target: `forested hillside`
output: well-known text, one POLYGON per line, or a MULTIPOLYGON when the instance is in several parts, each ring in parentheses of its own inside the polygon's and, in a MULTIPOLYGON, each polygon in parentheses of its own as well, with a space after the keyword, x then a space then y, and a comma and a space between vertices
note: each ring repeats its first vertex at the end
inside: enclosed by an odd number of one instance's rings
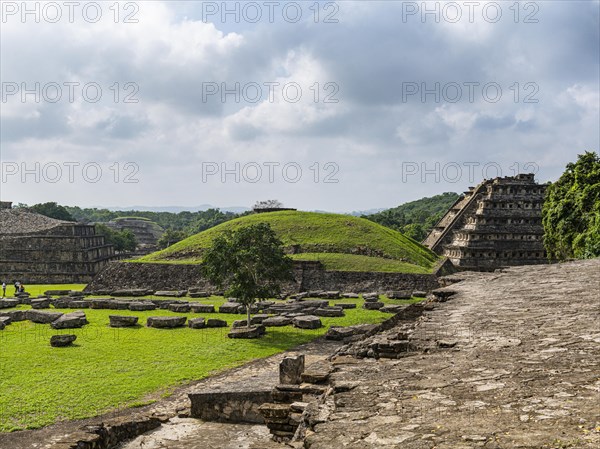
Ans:
POLYGON ((399 231, 408 236, 420 242, 425 238, 430 231, 454 202, 458 199, 459 195, 453 192, 447 192, 431 197, 427 197, 414 201, 377 213, 369 215, 363 215, 363 217, 383 225, 399 231))

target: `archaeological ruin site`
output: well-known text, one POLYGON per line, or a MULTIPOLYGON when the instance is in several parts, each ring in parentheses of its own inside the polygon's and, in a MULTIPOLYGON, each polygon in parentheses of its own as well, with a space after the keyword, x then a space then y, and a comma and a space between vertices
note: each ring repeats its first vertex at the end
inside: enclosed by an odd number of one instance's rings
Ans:
POLYGON ((52 219, 39 214, 13 209, 11 202, 1 202, 0 207, 0 276, 7 282, 19 281, 27 284, 38 283, 88 283, 114 256, 113 246, 106 243, 103 236, 96 235, 94 226, 52 219))
POLYGON ((600 0, 557 1, 225 0, 114 0, 108 1, 0 0, 0 449, 600 449, 600 0))
POLYGON ((543 243, 542 206, 546 186, 535 183, 534 174, 522 174, 515 177, 497 178, 485 181, 465 192, 442 218, 423 243, 435 252, 448 258, 457 268, 475 270, 491 270, 506 266, 548 263, 543 243))
MULTIPOLYGON (((0 427, 16 431, 0 433, 1 449, 195 449, 200 448, 305 449, 514 449, 597 448, 600 444, 600 381, 598 374, 600 355, 600 259, 557 263, 548 259, 543 242, 542 209, 547 185, 536 183, 533 173, 485 180, 459 197, 421 244, 363 218, 304 212, 283 208, 249 214, 221 224, 160 251, 152 252, 163 229, 144 219, 127 218, 110 223, 112 228, 132 230, 142 244, 134 260, 116 260, 114 250, 92 226, 53 219, 3 203, 0 212, 0 278, 48 286, 37 294, 17 293, 0 299, 0 344, 4 348, 33 346, 38 355, 84 370, 86 357, 103 353, 94 370, 108 377, 131 371, 129 390, 156 377, 194 363, 194 370, 170 379, 169 394, 159 395, 151 388, 135 406, 109 407, 78 416, 69 414, 69 404, 90 401, 97 387, 91 373, 78 378, 71 393, 60 387, 55 402, 68 401, 56 415, 26 429, 31 413, 5 403, 0 410, 0 427), (269 223, 280 235, 286 253, 293 257, 293 278, 285 283, 279 296, 246 306, 205 280, 200 260, 214 235, 259 221, 269 223), (195 377, 205 364, 225 355, 226 363, 195 377), (81 284, 81 289, 53 288, 51 284, 81 284), (157 352, 145 359, 135 359, 150 347, 157 352), (253 356, 255 350, 272 346, 278 349, 253 356), (103 361, 115 351, 118 358, 103 361)), ((32 389, 40 387, 54 391, 56 385, 36 376, 32 365, 32 389)))

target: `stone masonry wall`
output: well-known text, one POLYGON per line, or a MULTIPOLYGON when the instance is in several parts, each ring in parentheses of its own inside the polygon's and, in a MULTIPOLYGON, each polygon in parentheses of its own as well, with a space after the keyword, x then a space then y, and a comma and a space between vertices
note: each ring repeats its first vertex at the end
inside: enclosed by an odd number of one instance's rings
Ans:
MULTIPOLYGON (((438 287, 437 276, 417 274, 356 272, 327 271, 318 263, 296 263, 294 271, 295 282, 285 287, 285 291, 294 292, 316 290, 342 290, 348 292, 362 292, 396 290, 431 290, 438 287)), ((207 281, 202 278, 200 265, 139 263, 131 262, 110 262, 107 267, 98 274, 87 287, 85 291, 93 291, 110 290, 122 288, 144 288, 156 290, 177 290, 197 287, 214 290, 207 281)))

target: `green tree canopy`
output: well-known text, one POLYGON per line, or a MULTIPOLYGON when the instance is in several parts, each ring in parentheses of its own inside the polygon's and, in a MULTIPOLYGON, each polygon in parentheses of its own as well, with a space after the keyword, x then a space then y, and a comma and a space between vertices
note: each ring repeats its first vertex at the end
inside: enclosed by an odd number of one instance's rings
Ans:
POLYGON ((106 243, 113 244, 116 252, 133 251, 136 249, 137 243, 135 236, 131 230, 127 229, 120 231, 114 230, 103 224, 96 224, 95 226, 97 235, 104 235, 106 243))
POLYGON ((36 204, 28 208, 30 211, 52 218, 68 221, 76 221, 73 217, 64 206, 59 205, 55 202, 49 202, 43 203, 36 204))
POLYGON ((569 163, 559 180, 549 186, 547 191, 542 213, 545 233, 544 242, 549 258, 562 260, 570 258, 588 258, 600 256, 600 159, 597 153, 587 152, 578 156, 578 160, 574 163, 569 163))
POLYGON ((447 211, 450 207, 459 197, 458 193, 447 192, 442 194, 431 197, 427 197, 370 215, 363 216, 363 217, 387 227, 397 230, 417 241, 422 241, 447 211))
POLYGON ((202 270, 207 279, 219 288, 227 287, 227 294, 235 297, 247 308, 247 327, 251 326, 251 305, 259 299, 265 299, 273 297, 281 291, 281 283, 292 279, 292 260, 285 255, 282 243, 268 223, 259 223, 231 231, 226 231, 217 237, 203 255, 202 270))

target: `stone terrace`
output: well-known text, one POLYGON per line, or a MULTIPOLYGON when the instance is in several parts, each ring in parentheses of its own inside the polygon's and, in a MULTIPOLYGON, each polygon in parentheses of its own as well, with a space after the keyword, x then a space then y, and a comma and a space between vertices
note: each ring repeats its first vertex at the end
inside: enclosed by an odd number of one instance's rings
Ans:
POLYGON ((349 391, 336 393, 325 400, 312 431, 308 429, 304 447, 314 449, 345 448, 462 449, 480 447, 499 449, 518 448, 598 448, 600 442, 600 259, 562 264, 513 268, 497 273, 466 273, 461 276, 467 280, 445 288, 458 293, 423 317, 412 335, 412 342, 420 349, 399 360, 360 360, 340 356, 336 362, 338 371, 332 375, 333 384, 347 385, 349 380, 355 387, 349 391))

